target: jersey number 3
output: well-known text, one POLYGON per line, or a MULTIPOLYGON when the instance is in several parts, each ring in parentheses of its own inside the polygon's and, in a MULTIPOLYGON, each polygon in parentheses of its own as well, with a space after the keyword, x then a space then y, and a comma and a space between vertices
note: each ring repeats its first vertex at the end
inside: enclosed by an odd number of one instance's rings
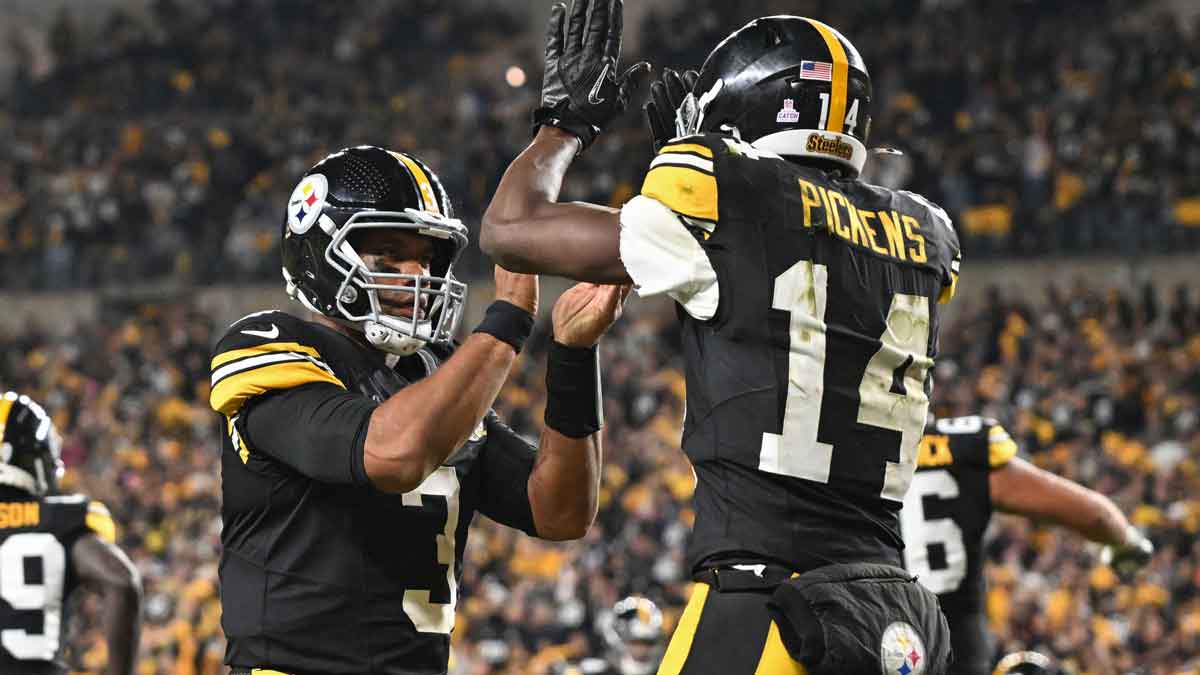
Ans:
MULTIPOLYGON (((763 432, 759 462, 759 470, 829 484, 834 445, 819 441, 826 362, 826 330, 825 317, 828 293, 828 272, 826 266, 802 259, 775 279, 773 308, 790 314, 788 380, 781 433, 763 432)), ((900 432, 899 462, 886 461, 880 497, 902 502, 915 470, 917 446, 925 425, 928 399, 923 382, 933 361, 928 356, 930 316, 927 297, 905 294, 893 295, 879 349, 868 362, 859 384, 858 423, 900 432)))

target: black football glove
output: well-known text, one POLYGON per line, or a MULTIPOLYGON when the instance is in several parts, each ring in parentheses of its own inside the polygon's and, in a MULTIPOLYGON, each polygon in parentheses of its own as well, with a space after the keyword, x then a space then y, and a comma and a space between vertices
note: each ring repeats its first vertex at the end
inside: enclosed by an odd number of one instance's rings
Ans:
POLYGON ((1132 526, 1126 544, 1106 546, 1103 550, 1101 556, 1102 563, 1110 566, 1121 580, 1126 583, 1133 580, 1138 570, 1145 566, 1153 557, 1154 549, 1152 542, 1132 526))
POLYGON ((698 78, 698 73, 694 70, 687 70, 681 74, 669 69, 664 69, 658 79, 650 85, 650 98, 643 107, 651 135, 655 154, 670 140, 678 136, 677 123, 677 112, 688 93, 692 91, 698 78))
POLYGON ((544 74, 541 105, 533 114, 534 134, 542 124, 558 127, 580 138, 584 149, 616 118, 625 112, 631 99, 650 72, 649 64, 641 61, 618 75, 616 70, 621 48, 623 0, 574 0, 568 20, 566 4, 556 3, 552 8, 547 31, 544 74))

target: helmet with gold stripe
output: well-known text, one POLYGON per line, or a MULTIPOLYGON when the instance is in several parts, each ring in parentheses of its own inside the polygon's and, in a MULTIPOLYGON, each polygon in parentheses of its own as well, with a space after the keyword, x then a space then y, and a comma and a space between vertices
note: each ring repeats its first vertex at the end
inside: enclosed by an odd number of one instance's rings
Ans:
POLYGON ((857 177, 863 168, 870 125, 871 81, 864 62, 853 44, 835 29, 815 19, 783 15, 757 18, 723 40, 706 58, 694 86, 677 111, 677 132, 680 136, 708 132, 730 134, 758 148, 789 157, 804 157, 857 177))
POLYGON ((10 391, 0 396, 0 474, 0 484, 16 487, 38 496, 53 494, 63 473, 63 464, 60 457, 61 440, 50 417, 40 405, 25 395, 10 391))
POLYGON ((323 159, 304 175, 290 196, 284 220, 282 248, 283 272, 289 295, 313 311, 360 329, 371 344, 391 354, 410 355, 426 343, 450 343, 463 306, 467 286, 454 278, 454 266, 468 242, 467 228, 453 216, 451 204, 439 179, 426 165, 413 156, 373 146, 360 146, 341 150, 323 159), (366 247, 413 237, 424 238, 428 258, 419 269, 404 270, 370 263, 375 257, 366 247))

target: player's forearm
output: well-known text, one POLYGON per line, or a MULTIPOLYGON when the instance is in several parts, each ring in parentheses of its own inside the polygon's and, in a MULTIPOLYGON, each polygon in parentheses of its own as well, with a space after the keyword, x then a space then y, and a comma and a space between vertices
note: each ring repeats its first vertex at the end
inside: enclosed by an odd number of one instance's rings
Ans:
POLYGON ((541 436, 537 460, 528 482, 528 492, 538 536, 545 539, 561 541, 582 538, 596 517, 600 482, 601 450, 600 431, 581 438, 571 438, 552 429, 545 429, 541 436))
POLYGON ((515 356, 514 347, 490 335, 476 332, 442 365, 430 376, 400 390, 373 412, 369 423, 364 451, 364 468, 373 485, 384 492, 407 492, 414 489, 456 449, 465 442, 494 401, 507 377, 515 356))
POLYGON ((1001 510, 1049 521, 1075 531, 1093 541, 1110 544, 1125 544, 1130 524, 1119 509, 1111 500, 1097 492, 1041 469, 1019 458, 1014 458, 1009 465, 991 474, 991 492, 994 505, 1001 510))
POLYGON ((140 581, 136 578, 132 578, 126 583, 108 588, 104 593, 104 620, 107 634, 108 664, 104 675, 132 675, 135 671, 135 663, 140 636, 142 595, 140 581))
POLYGON ((578 150, 579 142, 574 136, 553 127, 543 127, 530 145, 511 163, 482 219, 480 248, 504 268, 520 272, 553 274, 595 283, 628 283, 629 279, 619 259, 619 211, 598 205, 579 203, 561 203, 557 201, 564 177, 578 150))

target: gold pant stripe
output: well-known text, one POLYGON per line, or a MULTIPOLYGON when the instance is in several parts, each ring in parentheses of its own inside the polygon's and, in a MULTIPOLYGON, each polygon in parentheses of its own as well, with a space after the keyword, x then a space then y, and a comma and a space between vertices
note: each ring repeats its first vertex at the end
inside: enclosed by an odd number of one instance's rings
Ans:
POLYGON ((251 675, 290 675, 281 671, 267 669, 260 669, 256 668, 251 670, 251 675))
POLYGON ((761 656, 754 675, 807 675, 807 670, 803 665, 792 659, 781 639, 779 630, 776 624, 772 620, 761 656))
POLYGON ((658 675, 679 675, 691 650, 701 616, 709 591, 709 585, 702 583, 695 583, 688 603, 675 630, 658 671, 658 675))
POLYGON ((845 114, 846 114, 848 82, 848 60, 844 49, 839 39, 829 27, 819 21, 806 18, 809 23, 818 31, 828 47, 833 64, 833 70, 831 86, 831 98, 827 121, 826 130, 839 133, 843 132, 845 114))

